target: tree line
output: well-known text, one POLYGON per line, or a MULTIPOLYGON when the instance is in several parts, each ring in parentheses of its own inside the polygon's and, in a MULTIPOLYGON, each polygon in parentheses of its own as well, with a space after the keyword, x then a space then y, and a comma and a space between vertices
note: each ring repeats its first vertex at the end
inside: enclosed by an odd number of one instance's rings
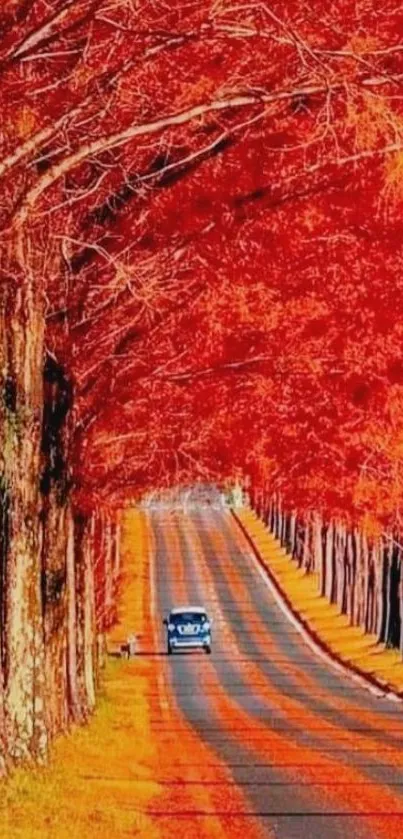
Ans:
POLYGON ((3 761, 46 756, 49 739, 73 719, 85 719, 94 704, 103 631, 112 619, 119 568, 119 508, 153 489, 215 481, 223 486, 239 479, 279 492, 287 509, 320 509, 324 520, 398 531, 402 486, 400 474, 403 366, 401 180, 403 114, 399 89, 403 75, 401 46, 402 12, 391 0, 355 5, 348 0, 261 4, 133 2, 9 0, 0 10, 0 101, 3 118, 0 140, 0 499, 0 744, 3 761))
POLYGON ((283 509, 281 498, 274 496, 268 498, 252 491, 251 498, 256 511, 287 552, 307 574, 314 572, 318 574, 320 595, 337 605, 341 614, 347 615, 352 626, 362 627, 364 632, 376 635, 378 643, 398 650, 403 654, 403 575, 402 546, 397 533, 370 534, 346 521, 334 520, 325 521, 320 514, 315 512, 300 514, 283 509))

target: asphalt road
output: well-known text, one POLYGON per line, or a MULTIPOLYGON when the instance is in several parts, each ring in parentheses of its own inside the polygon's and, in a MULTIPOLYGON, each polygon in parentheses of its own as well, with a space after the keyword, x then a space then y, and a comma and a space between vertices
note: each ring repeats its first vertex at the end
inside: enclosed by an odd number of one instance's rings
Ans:
MULTIPOLYGON (((403 706, 375 696, 314 654, 288 619, 260 575, 247 544, 230 514, 206 509, 190 514, 162 511, 150 513, 154 544, 155 615, 158 626, 158 644, 161 654, 166 650, 162 619, 173 605, 204 605, 213 619, 213 651, 211 657, 202 652, 179 653, 169 657, 161 655, 161 673, 167 693, 191 728, 228 772, 222 784, 221 805, 225 811, 231 784, 240 791, 236 812, 230 814, 244 825, 243 836, 253 835, 257 824, 260 836, 281 839, 366 839, 403 837, 403 706)), ((164 817, 178 823, 178 836, 197 836, 197 821, 209 812, 195 804, 193 809, 171 811, 164 817)), ((205 784, 199 763, 192 763, 192 754, 184 754, 178 741, 178 772, 187 784, 205 784)), ((213 770, 208 783, 215 784, 213 770)), ((232 836, 230 826, 225 835, 232 836)))

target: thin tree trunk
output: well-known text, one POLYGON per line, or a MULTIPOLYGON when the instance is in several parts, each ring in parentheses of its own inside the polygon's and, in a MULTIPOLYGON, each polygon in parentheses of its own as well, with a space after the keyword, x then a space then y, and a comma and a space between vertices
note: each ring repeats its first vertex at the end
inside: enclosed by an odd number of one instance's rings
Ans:
POLYGON ((273 496, 271 496, 270 503, 270 511, 269 528, 271 533, 274 533, 275 521, 275 500, 273 496))
POLYGON ((376 546, 374 554, 375 588, 375 601, 374 605, 375 615, 375 626, 374 628, 379 640, 383 640, 384 608, 384 576, 385 572, 384 561, 384 552, 382 543, 378 542, 376 546))
POLYGON ((365 604, 365 580, 364 557, 364 534, 355 529, 356 568, 356 585, 354 622, 356 626, 364 626, 365 604))
POLYGON ((303 548, 302 561, 302 565, 308 575, 311 570, 312 561, 311 544, 311 530, 310 519, 307 517, 305 517, 304 524, 303 548))
POLYGON ((290 543, 290 547, 289 551, 292 557, 294 557, 295 550, 296 532, 296 516, 295 512, 292 512, 290 518, 290 534, 289 539, 290 543))
POLYGON ((43 543, 43 585, 45 661, 47 700, 47 723, 49 735, 53 737, 57 732, 66 728, 68 721, 67 654, 67 613, 66 580, 67 535, 66 506, 58 507, 55 497, 51 497, 47 515, 43 543))
POLYGON ((331 603, 333 599, 334 581, 334 525, 332 521, 328 525, 326 532, 325 563, 326 567, 325 580, 325 588, 324 593, 331 603))
POLYGON ((403 662, 403 566, 402 553, 400 553, 400 574, 399 593, 400 615, 400 655, 403 662))
POLYGON ((325 573, 324 559, 323 540, 322 536, 323 524, 321 516, 318 513, 315 517, 314 526, 313 560, 313 568, 319 575, 319 591, 321 595, 324 589, 325 573))
POLYGON ((120 577, 121 569, 121 523, 119 519, 115 526, 115 538, 114 545, 115 545, 113 566, 114 588, 116 594, 116 588, 120 577))
POLYGON ((74 537, 75 541, 74 558, 75 602, 75 613, 76 617, 75 624, 76 652, 76 680, 80 712, 83 719, 87 719, 89 711, 87 701, 85 678, 85 647, 84 636, 85 614, 85 562, 84 558, 85 548, 84 544, 85 540, 85 534, 88 524, 88 518, 81 515, 76 515, 74 522, 74 537))
POLYGON ((6 603, 6 564, 8 548, 9 518, 9 507, 8 498, 3 482, 0 485, 0 779, 5 771, 5 757, 6 753, 5 732, 4 686, 4 671, 6 647, 5 646, 5 619, 6 613, 5 609, 6 603))
POLYGON ((276 539, 279 539, 280 533, 281 511, 279 498, 277 497, 276 501, 275 512, 275 535, 276 539))
POLYGON ((355 606, 357 585, 356 582, 356 564, 357 560, 356 545, 356 535, 354 531, 351 531, 348 536, 348 553, 349 575, 349 599, 348 608, 351 626, 355 624, 355 606))
POLYGON ((105 533, 105 602, 104 606, 105 610, 105 619, 103 629, 103 631, 109 628, 113 621, 114 598, 113 575, 113 554, 114 550, 113 529, 112 523, 109 519, 106 524, 105 533))
POLYGON ((351 575, 349 559, 349 555, 348 542, 349 538, 346 527, 343 527, 343 540, 342 563, 342 577, 343 581, 342 584, 341 607, 342 613, 348 615, 349 609, 349 601, 350 579, 351 575))
POLYGON ((378 600, 377 583, 379 567, 379 555, 378 544, 374 543, 372 547, 370 565, 371 563, 370 575, 371 573, 371 610, 370 615, 371 623, 370 622, 371 632, 376 633, 377 629, 378 615, 378 600))
POLYGON ((297 522, 296 547, 296 557, 299 569, 302 565, 304 556, 305 534, 305 528, 304 524, 300 518, 299 518, 297 522))
POLYGON ((95 649, 96 639, 95 616, 95 606, 93 564, 94 526, 94 517, 91 517, 85 540, 84 553, 84 621, 83 632, 84 654, 84 665, 85 685, 88 709, 92 711, 95 705, 95 696, 96 664, 95 649))
POLYGON ((373 547, 368 544, 368 542, 366 537, 363 544, 364 552, 365 574, 365 604, 364 627, 366 632, 372 632, 373 622, 374 581, 373 547))
POLYGON ((386 643, 388 647, 395 648, 399 648, 400 626, 399 591, 400 569, 399 551, 392 537, 389 540, 390 551, 389 556, 390 565, 389 572, 389 583, 387 595, 388 601, 387 623, 386 630, 386 643))
POLYGON ((390 566, 389 559, 389 549, 382 544, 381 553, 381 566, 380 583, 378 589, 378 598, 379 608, 378 613, 379 617, 378 634, 378 641, 382 643, 386 642, 386 633, 388 618, 388 599, 389 577, 389 570, 390 566))
POLYGON ((6 773, 6 751, 5 728, 4 698, 4 680, 3 671, 0 665, 0 779, 4 777, 6 773))
POLYGON ((281 537, 281 543, 282 547, 286 547, 287 533, 287 522, 288 518, 287 513, 283 510, 282 518, 281 537))
POLYGON ((76 543, 75 536, 75 527, 74 518, 70 505, 67 511, 67 539, 66 562, 67 619, 67 677, 69 704, 69 714, 72 720, 77 722, 81 721, 83 717, 83 710, 80 699, 78 680, 77 659, 77 621, 76 588, 75 547, 76 543))
POLYGON ((342 611, 343 599, 343 585, 344 581, 343 576, 343 567, 344 551, 342 531, 342 526, 337 523, 336 528, 335 557, 335 574, 336 596, 336 602, 341 612, 342 611))
POLYGON ((80 705, 84 716, 88 716, 93 709, 95 702, 95 660, 96 636, 94 590, 93 575, 93 548, 95 520, 94 516, 88 517, 76 517, 75 529, 76 541, 75 571, 76 587, 76 599, 77 677, 80 705))
POLYGON ((42 557, 42 590, 44 618, 45 664, 46 673, 48 730, 51 736, 66 728, 68 721, 67 654, 67 615, 66 570, 68 532, 67 511, 69 486, 68 477, 69 430, 68 418, 72 402, 72 390, 63 369, 52 357, 47 356, 44 368, 44 402, 42 444, 43 467, 41 480, 43 536, 42 557))
POLYGON ((94 543, 95 553, 93 565, 95 577, 97 581, 95 603, 97 650, 97 660, 100 667, 104 665, 105 632, 112 625, 114 618, 114 596, 113 557, 114 548, 113 539, 113 524, 106 516, 101 514, 97 518, 95 530, 95 539, 94 543))

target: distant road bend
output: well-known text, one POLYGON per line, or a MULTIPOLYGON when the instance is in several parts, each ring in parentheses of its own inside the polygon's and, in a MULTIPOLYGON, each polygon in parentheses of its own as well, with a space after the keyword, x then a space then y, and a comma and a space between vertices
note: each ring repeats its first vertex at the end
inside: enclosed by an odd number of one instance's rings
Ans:
MULTIPOLYGON (((173 605, 204 604, 214 620, 213 655, 200 652, 161 656, 163 681, 168 705, 172 702, 200 740, 227 771, 216 783, 222 785, 222 808, 231 807, 225 788, 237 789, 237 811, 229 814, 227 837, 231 835, 231 817, 243 825, 242 834, 278 839, 376 839, 401 839, 403 832, 403 705, 373 695, 314 654, 282 611, 251 557, 251 550, 229 513, 206 508, 188 514, 178 511, 150 511, 150 523, 155 549, 153 564, 154 604, 158 651, 166 650, 162 619, 173 605)), ((178 835, 197 835, 197 820, 210 815, 204 808, 173 809, 157 816, 171 832, 174 823, 178 823, 178 835), (187 832, 193 823, 196 832, 187 832)), ((183 754, 178 741, 177 782, 191 784, 214 783, 214 770, 208 781, 202 778, 202 767, 192 763, 192 754, 183 754)))

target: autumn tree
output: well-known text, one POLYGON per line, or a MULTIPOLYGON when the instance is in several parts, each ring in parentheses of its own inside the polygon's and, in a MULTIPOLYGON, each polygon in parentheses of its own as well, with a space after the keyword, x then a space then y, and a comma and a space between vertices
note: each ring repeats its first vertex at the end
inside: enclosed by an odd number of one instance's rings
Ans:
POLYGON ((396 424, 400 367, 398 318, 391 329, 390 311, 400 298, 399 214, 401 161, 401 11, 390 3, 315 2, 228 4, 93 1, 44 3, 10 0, 2 6, 0 64, 3 125, 0 162, 3 275, 1 287, 2 451, 1 655, 7 749, 15 758, 46 753, 47 736, 93 707, 97 619, 96 545, 103 544, 108 558, 113 511, 127 497, 151 487, 208 475, 223 481, 240 472, 287 495, 288 503, 358 517, 373 486, 363 483, 362 463, 384 464, 396 475, 396 449, 387 442, 390 428, 384 405, 396 424))

